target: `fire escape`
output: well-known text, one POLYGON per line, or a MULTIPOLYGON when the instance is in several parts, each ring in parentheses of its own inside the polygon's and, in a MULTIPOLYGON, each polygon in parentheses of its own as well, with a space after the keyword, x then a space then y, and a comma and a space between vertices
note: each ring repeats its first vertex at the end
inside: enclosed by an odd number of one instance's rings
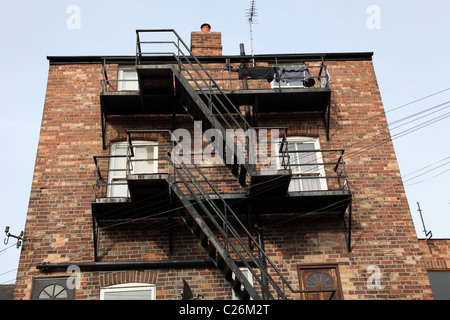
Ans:
MULTIPOLYGON (((231 79, 228 86, 220 77, 213 77, 211 73, 190 50, 174 30, 137 30, 136 59, 132 68, 137 77, 119 79, 119 62, 104 61, 101 102, 103 145, 106 150, 108 131, 108 124, 124 116, 142 116, 154 114, 169 114, 174 120, 178 114, 187 114, 194 121, 201 124, 201 132, 206 138, 209 128, 220 134, 208 141, 218 149, 213 152, 221 158, 221 164, 205 165, 174 156, 177 145, 173 136, 175 129, 127 130, 126 152, 122 154, 95 156, 97 182, 94 186, 95 196, 92 206, 93 215, 95 260, 98 260, 99 227, 106 222, 130 218, 163 217, 175 210, 214 264, 218 268, 237 296, 243 299, 286 299, 288 290, 294 293, 307 292, 294 289, 266 253, 252 222, 256 216, 270 213, 329 214, 341 217, 348 250, 351 249, 351 196, 343 158, 344 150, 293 150, 287 137, 288 128, 259 127, 241 112, 239 106, 253 105, 255 114, 269 112, 275 101, 284 107, 276 112, 290 112, 301 100, 304 112, 317 112, 322 118, 327 138, 329 138, 330 90, 327 80, 326 67, 323 60, 317 78, 320 86, 315 88, 278 88, 262 89, 234 88, 231 79), (328 173, 322 177, 327 183, 327 190, 288 190, 293 179, 318 179, 313 175, 294 176, 290 158, 296 154, 310 155, 316 152, 324 154, 322 162, 314 164, 321 167, 328 173), (250 132, 258 135, 263 129, 265 133, 277 132, 278 167, 267 169, 251 161, 255 151, 251 147, 249 136, 240 134, 250 132), (238 266, 238 262, 248 268, 258 285, 259 291, 255 290, 238 266), (120 90, 119 86, 128 81, 137 85, 131 90, 120 90), (157 59, 164 55, 172 57, 174 63, 162 64, 157 59), (233 187, 233 191, 224 193, 218 185, 224 182, 233 187), (125 168, 117 169, 111 167, 111 161, 123 161, 125 168), (172 52, 153 50, 155 46, 173 47, 172 52), (118 195, 111 192, 112 188, 123 188, 127 192, 118 195), (146 163, 146 169, 138 170, 139 163, 146 163), (173 39, 160 41, 159 35, 173 39), (142 149, 146 150, 146 156, 139 156, 142 149), (236 133, 230 141, 230 130, 236 133), (114 176, 115 169, 122 174, 114 176)), ((233 72, 228 61, 223 61, 230 69, 228 75, 233 72)), ((296 165, 310 166, 307 162, 296 165)))

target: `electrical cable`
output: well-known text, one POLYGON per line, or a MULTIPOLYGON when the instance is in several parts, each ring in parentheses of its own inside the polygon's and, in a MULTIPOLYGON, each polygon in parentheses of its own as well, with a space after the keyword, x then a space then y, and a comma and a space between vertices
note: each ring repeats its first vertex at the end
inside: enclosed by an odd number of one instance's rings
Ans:
MULTIPOLYGON (((395 137, 400 137, 404 135, 408 134, 431 124, 435 123, 435 121, 427 124, 426 123, 419 126, 417 126, 414 128, 410 128, 396 135, 403 134, 395 137)), ((385 113, 400 109, 401 108, 411 104, 415 102, 423 100, 427 98, 435 95, 445 91, 450 90, 450 88, 441 91, 435 94, 416 100, 412 102, 399 107, 393 109, 388 111, 385 113)), ((423 174, 416 176, 405 181, 409 181, 418 177, 419 176, 420 176, 423 174)), ((184 208, 184 206, 174 209, 172 210, 177 210, 180 208, 184 208)), ((439 121, 438 117, 434 119, 431 120, 434 120, 439 121)), ((339 203, 339 202, 334 203, 334 205, 340 204, 339 203)), ((405 119, 408 118, 413 117, 411 116, 407 117, 405 117, 405 119)), ((399 121, 393 123, 397 123, 402 120, 397 120, 399 121)), ((431 171, 437 169, 436 167, 435 169, 429 170, 431 171)), ((87 245, 87 247, 91 247, 91 245, 87 245)), ((1 251, 0 252, 7 250, 5 249, 1 251)), ((13 271, 14 270, 8 272, 8 273, 13 271)), ((432 109, 430 108, 431 109, 426 109, 428 110, 432 109)), ((442 167, 443 165, 439 166, 442 167)), ((333 205, 332 203, 330 206, 333 205)), ((11 247, 14 246, 13 244, 11 247)), ((311 214, 313 213, 312 211, 311 214)))

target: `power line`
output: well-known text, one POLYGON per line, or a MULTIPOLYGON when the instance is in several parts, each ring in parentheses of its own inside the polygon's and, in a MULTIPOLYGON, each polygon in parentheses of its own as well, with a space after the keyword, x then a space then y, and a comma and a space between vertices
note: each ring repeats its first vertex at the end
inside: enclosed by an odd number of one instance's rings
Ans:
POLYGON ((433 179, 444 174, 445 173, 450 171, 450 169, 448 169, 436 175, 421 181, 420 181, 406 185, 407 186, 411 186, 425 182, 433 179))
POLYGON ((392 112, 410 105, 424 100, 442 93, 450 90, 450 88, 447 88, 442 90, 426 96, 415 100, 402 105, 392 109, 385 112, 386 113, 392 112))
MULTIPOLYGON (((413 132, 436 122, 444 119, 448 117, 450 113, 446 113, 445 117, 441 116, 434 118, 416 126, 408 129, 397 134, 393 136, 394 139, 405 135, 413 132)), ((448 90, 450 90, 449 88, 423 98, 414 101, 385 112, 387 113, 402 108, 416 102, 421 101, 425 99, 433 96, 448 90)), ((429 108, 423 111, 407 117, 401 119, 393 122, 392 124, 396 124, 407 119, 409 119, 414 116, 421 114, 427 111, 432 110, 439 106, 434 106, 436 107, 429 108)), ((438 167, 411 178, 405 181, 412 180, 427 173, 437 169, 449 163, 448 162, 438 167)), ((0 251, 0 253, 5 251, 15 245, 11 245, 11 246, 0 251)), ((340 204, 339 202, 337 202, 328 206, 328 207, 340 204)), ((171 210, 176 210, 184 208, 184 206, 179 206, 181 207, 171 210)), ((13 271, 18 269, 14 269, 0 275, 2 275, 13 271)), ((442 174, 450 170, 450 169, 437 175, 437 176, 442 174)), ((445 109, 449 106, 447 106, 438 111, 445 109)), ((141 219, 134 219, 135 222, 141 219)), ((424 117, 420 118, 412 121, 416 121, 424 117)), ((448 158, 437 161, 440 162, 448 158)), ((417 172, 424 168, 416 170, 417 172)), ((87 247, 91 247, 91 245, 86 245, 87 247)), ((377 195, 374 192, 373 195, 377 195)), ((436 111, 432 113, 439 112, 436 111)), ((149 216, 145 218, 152 217, 149 216)), ((313 214, 314 212, 309 213, 313 214)), ((411 122, 405 123, 407 124, 411 122)), ((428 167, 432 165, 426 166, 428 167)), ((397 129, 398 127, 394 128, 397 129)), ((9 281, 15 281, 14 280, 9 281)))
POLYGON ((430 164, 418 169, 407 174, 403 175, 403 177, 406 177, 410 175, 425 169, 430 167, 436 164, 446 160, 449 159, 450 159, 450 155, 449 157, 446 157, 440 160, 430 164))

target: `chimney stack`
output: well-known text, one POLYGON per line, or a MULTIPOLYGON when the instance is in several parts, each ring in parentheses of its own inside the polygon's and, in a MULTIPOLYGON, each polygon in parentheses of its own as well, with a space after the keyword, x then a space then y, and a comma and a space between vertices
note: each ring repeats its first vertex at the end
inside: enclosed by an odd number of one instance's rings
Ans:
POLYGON ((191 33, 191 50, 194 55, 203 56, 222 56, 221 32, 211 32, 211 26, 207 23, 201 24, 201 31, 191 33))

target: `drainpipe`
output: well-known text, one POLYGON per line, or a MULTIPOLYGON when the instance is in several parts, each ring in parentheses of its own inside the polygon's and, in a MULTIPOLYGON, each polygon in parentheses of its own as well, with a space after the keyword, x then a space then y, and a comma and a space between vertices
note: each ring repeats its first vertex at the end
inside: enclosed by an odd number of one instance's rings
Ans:
MULTIPOLYGON (((245 105, 245 116, 248 123, 251 124, 250 110, 250 106, 249 105, 245 105)), ((248 85, 247 80, 244 76, 242 80, 243 85, 243 89, 246 90, 248 89, 248 85)), ((245 52, 244 45, 242 42, 240 45, 240 54, 241 56, 245 56, 245 52)), ((241 59, 241 68, 245 67, 245 60, 243 59, 241 59)))
MULTIPOLYGON (((205 268, 214 267, 215 265, 212 260, 205 259, 203 260, 172 260, 150 261, 120 262, 85 262, 79 263, 75 262, 59 263, 47 263, 45 262, 36 264, 36 269, 45 272, 60 270, 66 270, 70 266, 78 266, 83 271, 115 271, 122 270, 145 269, 162 269, 185 268, 205 268)), ((236 264, 239 266, 244 266, 244 263, 240 260, 235 260, 236 264)), ((255 265, 251 261, 247 261, 251 265, 255 265)))

